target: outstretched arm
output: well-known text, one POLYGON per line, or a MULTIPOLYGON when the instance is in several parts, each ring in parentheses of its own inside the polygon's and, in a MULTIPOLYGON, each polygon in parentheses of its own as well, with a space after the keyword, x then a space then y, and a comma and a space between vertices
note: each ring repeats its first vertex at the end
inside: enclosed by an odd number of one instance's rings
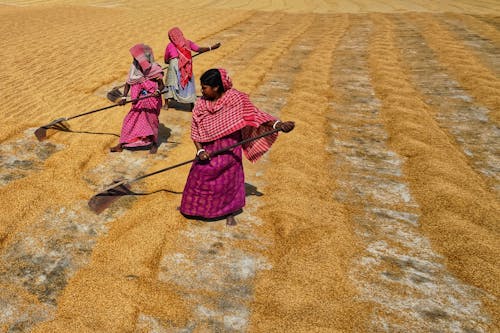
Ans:
POLYGON ((127 82, 126 84, 125 82, 123 95, 122 97, 118 103, 120 105, 124 105, 126 101, 127 96, 130 88, 130 86, 127 82))
POLYGON ((286 121, 274 120, 276 121, 272 121, 265 123, 266 125, 271 126, 275 129, 287 133, 293 130, 295 126, 295 123, 292 121, 286 121))
POLYGON ((198 53, 203 53, 209 51, 214 50, 220 47, 221 46, 221 42, 220 44, 219 42, 211 46, 207 47, 199 47, 198 53))

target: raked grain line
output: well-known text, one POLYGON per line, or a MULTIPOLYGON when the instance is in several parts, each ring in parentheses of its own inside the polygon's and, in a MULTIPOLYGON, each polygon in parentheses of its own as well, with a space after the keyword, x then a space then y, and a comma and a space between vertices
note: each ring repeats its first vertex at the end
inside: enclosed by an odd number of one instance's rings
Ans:
POLYGON ((15 140, 6 141, 0 144, 0 188, 16 180, 25 177, 31 173, 43 169, 43 162, 56 152, 63 149, 63 145, 52 143, 48 141, 44 142, 38 142, 35 138, 33 130, 27 130, 22 138, 15 140))
POLYGON ((495 272, 487 262, 483 267, 487 271, 478 273, 474 266, 483 260, 495 262, 495 258, 494 237, 489 230, 493 228, 494 207, 488 202, 493 198, 481 185, 475 182, 477 175, 470 168, 442 130, 437 125, 430 115, 430 111, 410 83, 402 66, 392 23, 380 15, 372 15, 376 21, 377 33, 371 42, 371 51, 369 55, 371 76, 374 78, 373 85, 378 96, 383 96, 381 117, 390 135, 391 146, 408 156, 404 166, 406 177, 410 181, 414 195, 418 200, 421 210, 425 213, 418 219, 423 223, 421 230, 432 231, 429 235, 439 249, 449 257, 437 262, 436 276, 430 275, 430 281, 422 281, 427 285, 424 291, 441 305, 447 306, 447 302, 453 303, 445 313, 420 312, 420 318, 429 317, 431 327, 459 327, 484 331, 491 323, 481 301, 487 302, 489 307, 495 299, 482 290, 463 283, 448 273, 444 264, 448 265, 462 278, 466 277, 467 281, 484 287, 495 292, 489 276, 495 272), (487 202, 476 203, 474 208, 463 207, 461 196, 466 194, 470 190, 487 202), (452 251, 449 237, 462 243, 460 251, 452 251), (462 242, 457 239, 465 232, 471 234, 472 240, 465 237, 462 242), (455 182, 460 182, 460 188, 456 188, 455 182), (484 244, 486 246, 478 248, 476 244, 484 244), (466 178, 471 184, 463 183, 466 178), (473 266, 464 265, 465 261, 473 266))
MULTIPOLYGON (((13 180, 24 177, 31 172, 42 168, 42 163, 52 154, 57 151, 62 149, 62 145, 54 144, 48 141, 40 143, 35 140, 33 133, 34 128, 24 131, 21 138, 12 140, 4 141, 1 148, 3 152, 1 159, 1 177, 1 186, 13 180)), ((37 108, 45 108, 47 111, 54 112, 54 103, 60 103, 60 100, 64 100, 66 105, 71 105, 74 101, 70 98, 63 98, 56 95, 51 95, 55 91, 57 92, 56 86, 67 88, 69 87, 63 83, 65 80, 61 78, 53 78, 50 80, 44 80, 44 86, 39 90, 46 89, 52 91, 45 97, 53 102, 39 103, 33 104, 37 108)), ((25 104, 23 99, 13 98, 9 100, 9 109, 18 110, 24 115, 28 111, 29 107, 25 104), (22 102, 22 106, 15 104, 22 102)), ((35 87, 39 88, 41 81, 37 76, 29 76, 25 82, 29 85, 28 91, 35 87)), ((37 118, 42 119, 43 112, 36 112, 37 116, 29 117, 30 119, 37 118)), ((17 112, 9 112, 10 118, 17 117, 17 112)), ((15 74, 17 69, 10 69, 14 74, 10 77, 15 77, 22 74, 15 74)), ((50 68, 53 64, 49 62, 46 66, 50 68)), ((33 57, 30 59, 42 59, 42 57, 33 57)), ((44 123, 48 122, 50 118, 45 118, 44 123)), ((74 110, 75 106, 73 103, 72 107, 74 110)), ((67 20, 72 21, 73 17, 67 20)), ((48 20, 47 17, 42 20, 48 20)), ((61 110, 60 116, 63 115, 61 110)))
POLYGON ((489 23, 482 20, 475 16, 462 14, 448 14, 447 17, 460 21, 469 29, 477 33, 482 36, 486 39, 490 40, 497 48, 500 44, 500 34, 496 27, 489 23))
POLYGON ((452 0, 445 3, 441 2, 439 4, 440 8, 439 12, 450 12, 449 7, 450 8, 455 6, 456 10, 451 11, 451 12, 464 13, 490 13, 496 9, 493 8, 498 7, 497 2, 493 1, 486 4, 480 2, 483 1, 462 1, 458 2, 452 0))
MULTIPOLYGON (((233 324, 235 325, 239 325, 239 319, 240 321, 239 317, 231 319, 234 320, 238 321, 233 324)), ((215 242, 217 243, 214 243, 216 247, 219 246, 219 243, 215 242)), ((141 317, 143 319, 147 321, 147 318, 141 317)), ((99 172, 99 174, 104 174, 103 172, 99 172)), ((248 263, 251 264, 252 264, 252 262, 248 263)), ((251 259, 250 257, 249 261, 251 259)), ((245 264, 245 263, 246 262, 242 263, 245 264)), ((254 262, 253 264, 255 264, 254 262)), ((244 267, 243 269, 245 269, 244 267)), ((245 273, 244 271, 243 273, 245 273)), ((233 325, 232 323, 231 325, 233 325)), ((238 236, 237 237, 238 239, 238 236)))
POLYGON ((78 202, 69 207, 58 207, 44 213, 40 217, 38 221, 11 237, 9 245, 3 249, 0 258, 0 313, 9 315, 0 316, 0 327, 4 328, 9 332, 14 332, 20 329, 27 331, 38 323, 53 319, 57 308, 57 299, 71 277, 81 268, 86 266, 89 260, 97 239, 107 231, 106 224, 114 220, 126 210, 122 208, 114 208, 98 216, 89 210, 86 202, 78 202))
MULTIPOLYGON (((461 44, 466 45, 483 63, 486 67, 498 77, 500 76, 500 43, 498 43, 498 37, 496 44, 494 40, 490 40, 481 33, 481 31, 472 30, 464 23, 464 19, 460 16, 449 17, 448 15, 441 15, 440 20, 441 24, 455 36, 458 40, 459 38, 461 44)), ((498 34, 500 38, 500 33, 498 33, 498 34)))
POLYGON ((283 53, 294 38, 305 30, 310 22, 301 20, 299 22, 295 21, 288 16, 280 16, 281 19, 277 22, 267 26, 263 33, 253 38, 241 48, 239 52, 232 57, 221 59, 220 66, 226 68, 232 77, 234 82, 238 83, 239 90, 246 91, 253 90, 268 69, 272 66, 274 61, 283 53), (246 75, 242 75, 245 71, 246 75), (252 70, 247 70, 252 67, 252 70))
POLYGON ((497 76, 477 60, 472 51, 469 50, 452 36, 450 32, 444 28, 437 18, 433 17, 417 15, 414 21, 421 31, 423 36, 428 44, 434 51, 443 65, 449 68, 462 86, 480 103, 486 106, 491 112, 491 119, 500 125, 500 99, 499 95, 500 87, 500 81, 497 76))
MULTIPOLYGON (((195 36, 188 36, 186 31, 186 37, 196 41, 199 45, 212 44, 216 41, 220 41, 222 44, 221 48, 209 54, 209 57, 217 60, 211 62, 217 64, 220 60, 229 57, 239 57, 244 51, 244 47, 253 47, 254 39, 259 37, 271 26, 278 23, 280 16, 268 14, 266 15, 254 15, 250 17, 231 25, 220 31, 208 37, 203 37, 199 42, 195 36)), ((112 86, 121 82, 116 76, 112 85, 108 83, 94 90, 94 93, 100 96, 104 96, 110 90, 112 86)), ((156 61, 163 65, 163 51, 167 41, 165 41, 165 45, 162 49, 155 52, 156 61)), ((195 75, 209 68, 200 69, 199 60, 195 58, 194 63, 195 75)), ((201 56, 202 59, 207 56, 201 56)), ((220 67, 218 64, 216 67, 220 67)))
MULTIPOLYGON (((434 329, 446 331, 458 327, 479 329, 486 321, 477 303, 469 291, 470 287, 463 285, 447 272, 440 256, 433 251, 428 240, 419 231, 419 207, 411 193, 402 171, 403 159, 387 145, 388 136, 380 115, 382 104, 377 97, 371 81, 367 55, 372 37, 376 48, 369 50, 378 57, 384 57, 379 49, 386 49, 385 42, 387 38, 371 20, 359 20, 344 37, 335 54, 334 84, 345 89, 335 109, 338 118, 333 124, 333 133, 337 133, 332 144, 340 169, 345 171, 336 194, 338 200, 355 207, 351 219, 356 223, 358 232, 366 245, 366 254, 357 260, 352 272, 352 278, 358 283, 363 299, 374 303, 375 307, 371 324, 374 331, 426 331, 434 329)), ((388 72, 393 65, 386 62, 382 67, 388 72)))
MULTIPOLYGON (((213 330, 233 331, 237 332, 246 330, 249 314, 248 304, 251 300, 253 291, 252 281, 256 271, 267 267, 266 260, 254 254, 240 250, 230 250, 238 244, 247 239, 253 242, 245 246, 251 246, 257 252, 263 248, 269 247, 268 240, 259 238, 255 233, 255 226, 263 223, 255 215, 259 205, 251 202, 245 209, 245 213, 240 218, 240 225, 236 230, 247 236, 238 241, 238 233, 229 238, 222 224, 223 231, 212 227, 210 231, 190 228, 186 237, 180 240, 179 248, 198 248, 197 253, 190 257, 187 249, 185 253, 169 254, 163 257, 160 274, 160 279, 167 281, 174 281, 178 284, 190 288, 195 285, 205 291, 189 296, 195 300, 198 305, 193 313, 194 317, 185 329, 198 329, 209 328, 213 330), (211 245, 200 246, 201 239, 208 239, 216 242, 211 245), (202 270, 203 274, 197 271, 204 266, 209 266, 202 270), (179 270, 171 269, 179 266, 179 270), (220 301, 216 301, 215 297, 219 297, 220 301), (207 284, 210 289, 207 294, 207 284), (208 297, 202 295, 213 295, 208 297)), ((305 56, 311 49, 311 45, 307 46, 315 35, 307 36, 312 33, 309 29, 305 34, 298 36, 288 48, 290 52, 285 54, 266 75, 259 89, 262 94, 266 94, 268 98, 259 100, 265 102, 263 110, 271 107, 279 109, 285 102, 292 76, 284 74, 297 69, 297 60, 303 59, 299 55, 305 56)), ((139 316, 138 328, 149 328, 166 329, 158 319, 143 314, 139 316)))
POLYGON ((440 127, 434 117, 436 111, 424 102, 426 97, 421 96, 408 75, 408 69, 402 61, 393 23, 375 14, 386 42, 382 43, 382 38, 372 44, 375 51, 370 53, 371 76, 374 77, 373 84, 378 95, 383 97, 382 117, 389 133, 391 146, 407 158, 404 167, 407 178, 423 212, 420 219, 422 231, 432 240, 433 247, 446 256, 444 260, 448 268, 462 280, 481 289, 472 289, 491 313, 498 318, 498 307, 494 306, 498 290, 496 281, 493 277, 498 275, 498 259, 500 255, 498 245, 498 213, 500 209, 497 198, 488 188, 482 177, 469 165, 466 157, 447 132, 440 127), (381 53, 381 57, 374 56, 381 53))
POLYGON ((265 179, 271 184, 280 184, 266 187, 266 194, 273 198, 258 214, 267 222, 266 232, 272 234, 275 246, 271 251, 273 270, 264 272, 259 276, 251 332, 310 332, 320 328, 329 332, 357 325, 342 315, 352 313, 353 306, 351 301, 352 287, 346 281, 344 268, 352 248, 350 234, 346 227, 342 207, 332 200, 331 190, 334 185, 335 171, 329 168, 329 154, 324 151, 328 135, 326 120, 328 116, 328 97, 331 93, 330 72, 332 53, 347 24, 347 15, 316 15, 312 40, 314 47, 296 70, 291 94, 281 112, 282 118, 296 120, 296 128, 292 133, 281 138, 279 149, 270 153, 269 159, 275 166, 266 170, 265 179))
MULTIPOLYGON (((151 45, 158 62, 162 63, 164 48, 168 42, 167 35, 167 31, 174 25, 178 25, 189 20, 193 20, 206 28, 205 33, 210 32, 214 27, 210 26, 210 21, 205 12, 201 10, 186 12, 168 11, 173 18, 167 21, 163 13, 153 12, 149 15, 142 15, 139 17, 134 17, 134 26, 150 26, 154 33, 140 34, 136 32, 129 34, 124 38, 121 32, 123 28, 122 24, 114 23, 107 21, 102 21, 96 22, 94 33, 90 34, 84 29, 77 27, 75 33, 80 33, 79 42, 83 45, 91 45, 99 51, 106 50, 111 54, 105 57, 99 57, 100 61, 96 63, 95 58, 97 55, 92 52, 87 52, 84 58, 77 57, 73 54, 67 56, 68 59, 78 59, 78 65, 84 69, 88 79, 79 83, 78 90, 84 93, 93 93, 103 82, 118 82, 120 77, 124 77, 128 71, 130 63, 128 49, 134 44, 141 42, 151 45), (116 45, 121 49, 110 49, 109 45, 116 45), (127 61, 116 61, 125 57, 127 61), (97 38, 94 36, 101 36, 97 38), (122 65, 116 65, 122 63, 122 65)), ((128 20, 127 13, 119 12, 116 15, 122 16, 122 20, 128 20)), ((223 18, 222 14, 215 13, 213 19, 217 20, 223 18)), ((117 18, 114 22, 121 22, 117 18)))
MULTIPOLYGON (((43 22, 43 26, 47 27, 40 37, 41 32, 28 33, 33 29, 25 24, 22 28, 24 37, 22 43, 16 43, 16 53, 24 50, 31 55, 27 62, 20 65, 21 70, 10 69, 13 73, 10 77, 14 79, 38 66, 50 51, 50 46, 56 43, 60 46, 59 57, 52 58, 50 62, 44 61, 44 65, 37 68, 39 75, 29 76, 26 81, 26 85, 30 87, 31 99, 35 101, 39 98, 47 99, 47 104, 34 103, 28 107, 34 115, 30 121, 47 121, 47 113, 56 110, 61 114, 75 114, 75 106, 92 108, 99 99, 93 98, 88 98, 88 93, 105 81, 121 72, 126 72, 130 63, 128 52, 128 48, 135 43, 140 42, 151 43, 160 38, 159 33, 148 37, 135 33, 127 34, 125 40, 122 36, 123 25, 113 23, 106 19, 105 10, 89 9, 80 13, 76 8, 66 8, 67 16, 60 18, 55 18, 49 15, 39 18, 44 12, 42 8, 35 11, 35 19, 43 22), (81 24, 88 21, 81 19, 80 15, 92 15, 93 24, 89 27, 81 24), (117 66, 117 60, 126 56, 126 61, 123 66, 117 66), (92 51, 88 52, 89 45, 93 47, 92 51), (53 43, 46 43, 48 38, 53 43)), ((18 112, 26 112, 27 106, 20 107, 18 98, 7 101, 9 108, 16 111, 8 114, 12 117, 19 117, 18 112)), ((188 14, 199 19, 201 25, 210 22, 205 12, 198 10, 198 17, 192 13, 188 14)), ((126 20, 129 12, 117 11, 115 21, 126 20)), ((161 41, 161 50, 156 53, 161 55, 166 41, 161 41)), ((81 122, 85 124, 91 118, 82 118, 81 122)), ((161 35, 166 37, 166 26, 161 35)), ((223 15, 218 14, 213 17, 217 19, 223 15)))
MULTIPOLYGON (((55 208, 43 213, 38 221, 12 236, 7 247, 3 249, 0 259, 0 280, 6 290, 22 290, 24 293, 1 293, 0 298, 0 313, 10 313, 8 317, 0 317, 0 327, 5 324, 10 330, 19 327, 28 328, 53 317, 57 308, 57 299, 69 280, 77 271, 88 263, 97 239, 107 231, 106 225, 121 216, 135 201, 135 197, 122 197, 103 213, 98 215, 88 209, 87 202, 76 202, 72 205, 55 208)), ((98 165, 84 174, 83 178, 96 192, 104 186, 116 179, 132 179, 142 174, 150 158, 147 153, 125 151, 119 154, 111 154, 98 165)), ((177 142, 182 134, 182 128, 172 131, 172 140, 177 142)), ((159 149, 156 159, 167 158, 167 149, 159 149)), ((140 184, 136 186, 136 190, 141 188, 140 184)))
MULTIPOLYGON (((270 268, 266 259, 257 253, 270 246, 270 239, 260 239, 254 228, 263 222, 256 216, 261 199, 254 199, 250 196, 243 215, 238 216, 240 224, 233 229, 227 229, 222 221, 213 226, 207 223, 203 228, 191 227, 180 236, 178 248, 179 252, 165 255, 162 259, 159 275, 161 281, 172 282, 187 290, 194 290, 184 297, 194 304, 192 317, 185 329, 206 329, 236 332, 246 331, 251 310, 249 306, 253 297, 253 279, 258 270, 270 268), (252 250, 244 250, 237 245, 244 241, 252 250), (194 248, 196 253, 190 255, 194 248)), ((286 97, 289 93, 293 77, 284 73, 292 73, 312 48, 311 41, 314 35, 310 27, 312 22, 307 20, 309 29, 298 35, 287 47, 288 52, 273 64, 273 68, 267 73, 257 92, 257 105, 267 111, 279 116, 279 110, 286 102, 286 97)), ((141 313, 138 317, 137 328, 156 328, 169 329, 159 319, 141 313)), ((247 174, 251 186, 257 184, 257 192, 264 182, 256 180, 264 167, 262 164, 251 177, 247 174)))
MULTIPOLYGON (((38 323, 52 318, 57 308, 57 298, 66 285, 68 280, 74 273, 87 264, 97 239, 107 230, 106 224, 113 221, 127 210, 136 198, 130 197, 122 197, 112 207, 100 215, 90 211, 86 202, 76 202, 69 207, 59 207, 43 213, 35 223, 12 236, 7 247, 3 249, 0 259, 0 279, 6 290, 23 290, 23 293, 1 293, 0 298, 0 313, 10 313, 8 317, 0 317, 0 326, 4 325, 11 329, 18 327, 28 328, 38 323)), ((83 177, 96 193, 104 185, 120 178, 131 179, 141 175, 149 159, 147 153, 124 151, 123 153, 110 155, 99 165, 85 173, 83 177)), ((160 149, 156 158, 166 158, 166 149, 160 149)), ((174 131, 172 140, 177 140, 178 133, 174 131)), ((43 148, 49 145, 36 143, 43 148)))
MULTIPOLYGON (((102 14, 94 13, 94 25, 83 27, 74 16, 76 9, 67 8, 67 16, 57 17, 45 14, 43 7, 33 11, 33 20, 38 21, 39 26, 46 27, 43 32, 37 31, 26 22, 20 27, 20 33, 23 37, 11 46, 16 48, 16 52, 26 52, 30 54, 26 62, 9 69, 13 81, 29 72, 35 74, 28 76, 25 82, 32 103, 26 105, 23 98, 9 99, 9 107, 16 111, 10 114, 11 117, 19 117, 19 111, 24 115, 28 112, 34 115, 28 119, 34 123, 45 123, 56 114, 61 116, 74 114, 77 106, 84 107, 90 102, 81 93, 80 88, 96 77, 87 75, 109 61, 105 60, 111 57, 109 53, 114 51, 107 48, 97 48, 88 53, 88 46, 93 45, 99 45, 102 40, 109 42, 108 36, 104 35, 96 39, 92 29, 105 28, 106 22, 104 22, 102 14), (59 57, 52 57, 50 61, 44 61, 54 44, 59 45, 59 57), (106 56, 99 55, 100 50, 108 50, 106 56), (95 61, 96 58, 100 59, 98 66, 95 61), (86 31, 82 35, 81 31, 86 31), (41 98, 44 103, 40 103, 41 98)), ((104 71, 112 69, 112 59, 104 71)))
POLYGON ((474 17, 480 21, 481 21, 493 27, 493 28, 497 28, 494 30, 500 30, 500 20, 499 16, 489 15, 473 15, 473 17, 474 17))
POLYGON ((398 16, 395 20, 399 45, 404 46, 400 52, 404 63, 408 65, 412 79, 419 91, 426 99, 426 103, 433 106, 437 112, 436 117, 440 126, 446 129, 453 137, 468 158, 475 169, 486 177, 495 191, 500 195, 500 129, 488 119, 489 110, 482 106, 475 103, 474 99, 467 94, 439 63, 433 50, 428 47, 419 31, 404 17, 398 16))
POLYGON ((245 20, 241 21, 236 24, 226 27, 213 35, 212 36, 203 38, 201 44, 208 43, 208 39, 215 41, 215 40, 219 41, 223 44, 220 49, 214 52, 213 59, 217 59, 213 63, 219 63, 223 59, 227 57, 231 58, 232 57, 237 58, 247 52, 246 48, 251 49, 255 47, 255 40, 264 34, 266 30, 272 29, 272 27, 279 23, 282 18, 284 17, 282 13, 258 13, 245 20))
MULTIPOLYGON (((31 172, 38 170, 42 167, 42 163, 52 154, 58 150, 62 149, 61 145, 54 144, 48 141, 39 144, 34 138, 33 133, 33 129, 28 129, 21 139, 5 141, 0 148, 3 153, 0 159, 0 185, 4 185, 16 179, 24 177, 31 172)), ((45 89, 51 90, 51 87, 60 86, 69 87, 60 83, 64 80, 58 77, 53 79, 52 81, 48 80, 44 81, 45 85, 45 89)), ((79 37, 80 42, 84 43, 87 38, 91 38, 92 33, 79 37)), ((78 57, 79 61, 83 61, 82 67, 85 67, 85 57, 78 57)), ((38 107, 42 106, 49 110, 49 104, 42 105, 38 104, 38 107)), ((78 65, 74 72, 78 73, 81 70, 78 65)), ((99 25, 95 25, 93 29, 99 29, 99 25)), ((74 103, 70 98, 66 103, 74 103)), ((69 22, 72 22, 73 18, 69 18, 69 22)), ((34 81, 32 86, 36 86, 34 81)), ((55 103, 60 103, 56 99, 55 103)), ((17 108, 25 112, 22 108, 17 108)), ((74 26, 75 32, 78 31, 74 26)), ((82 124, 77 125, 82 127, 82 124)))
MULTIPOLYGON (((195 41, 199 41, 205 37, 211 41, 207 44, 200 44, 203 45, 211 45, 218 41, 215 36, 229 29, 233 29, 240 25, 245 25, 245 22, 261 19, 265 19, 265 16, 258 13, 249 11, 247 12, 240 11, 236 12, 228 10, 224 10, 218 11, 213 9, 209 10, 203 7, 200 9, 201 17, 197 20, 189 18, 176 24, 186 31, 186 35, 191 39, 195 41)), ((164 20, 160 19, 157 25, 162 26, 166 25, 164 20)), ((165 40, 163 47, 164 48, 169 40, 165 40)), ((254 33, 256 30, 251 30, 247 33, 254 33)), ((240 32, 237 36, 243 37, 240 32)), ((168 23, 170 28, 174 25, 168 23)))
MULTIPOLYGON (((219 40, 222 44, 221 48, 214 52, 210 56, 215 67, 224 67, 223 64, 224 59, 247 59, 252 57, 263 47, 255 41, 265 35, 268 30, 272 29, 279 24, 284 14, 259 13, 253 16, 236 24, 229 26, 209 37, 203 37, 200 46, 204 43, 212 43, 219 40)), ((200 74, 208 68, 202 70, 195 64, 195 71, 200 74)))
POLYGON ((260 49, 255 50, 255 45, 259 45, 257 41, 267 30, 272 29, 280 22, 284 14, 277 15, 276 13, 259 13, 228 27, 221 30, 210 37, 206 37, 201 40, 200 44, 204 45, 214 40, 221 41, 222 47, 211 55, 210 65, 202 70, 197 65, 195 68, 195 74, 200 73, 209 68, 214 68, 225 67, 222 63, 224 59, 228 59, 237 58, 239 62, 250 61, 260 49))

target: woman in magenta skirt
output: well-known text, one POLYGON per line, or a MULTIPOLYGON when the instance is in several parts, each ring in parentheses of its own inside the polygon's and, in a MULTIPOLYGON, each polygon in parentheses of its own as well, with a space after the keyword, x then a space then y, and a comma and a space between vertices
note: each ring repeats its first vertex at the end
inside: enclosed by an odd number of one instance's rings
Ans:
POLYGON ((283 122, 255 107, 249 99, 247 95, 233 88, 231 80, 224 69, 210 69, 200 77, 203 97, 198 99, 193 110, 191 130, 191 137, 197 150, 198 159, 192 164, 184 190, 180 210, 185 217, 213 220, 226 218, 228 225, 236 225, 236 220, 234 216, 239 213, 245 204, 245 188, 242 158, 243 154, 250 162, 256 162, 263 154, 267 152, 278 136, 277 132, 235 148, 224 153, 214 156, 209 155, 214 152, 234 144, 245 139, 257 136, 274 128, 284 132, 290 132, 294 127, 294 122, 289 121, 283 122))

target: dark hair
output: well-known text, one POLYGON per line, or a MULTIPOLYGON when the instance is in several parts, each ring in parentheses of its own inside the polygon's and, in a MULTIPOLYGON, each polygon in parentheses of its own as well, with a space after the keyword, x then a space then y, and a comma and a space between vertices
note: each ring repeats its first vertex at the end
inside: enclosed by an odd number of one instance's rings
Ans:
POLYGON ((210 69, 201 75, 200 80, 201 84, 211 86, 212 88, 219 87, 218 91, 222 93, 223 92, 225 91, 223 86, 222 79, 220 73, 218 69, 210 69))

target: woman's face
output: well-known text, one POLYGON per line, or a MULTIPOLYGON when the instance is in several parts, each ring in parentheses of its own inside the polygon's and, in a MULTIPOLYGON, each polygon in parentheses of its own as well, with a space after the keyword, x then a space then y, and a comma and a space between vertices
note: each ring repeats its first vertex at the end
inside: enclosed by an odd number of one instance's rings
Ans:
POLYGON ((214 100, 220 97, 219 89, 218 85, 217 87, 213 87, 209 85, 201 84, 201 90, 202 94, 205 98, 210 100, 214 100))
POLYGON ((133 59, 133 63, 135 67, 143 73, 143 70, 138 61, 134 58, 133 59))

